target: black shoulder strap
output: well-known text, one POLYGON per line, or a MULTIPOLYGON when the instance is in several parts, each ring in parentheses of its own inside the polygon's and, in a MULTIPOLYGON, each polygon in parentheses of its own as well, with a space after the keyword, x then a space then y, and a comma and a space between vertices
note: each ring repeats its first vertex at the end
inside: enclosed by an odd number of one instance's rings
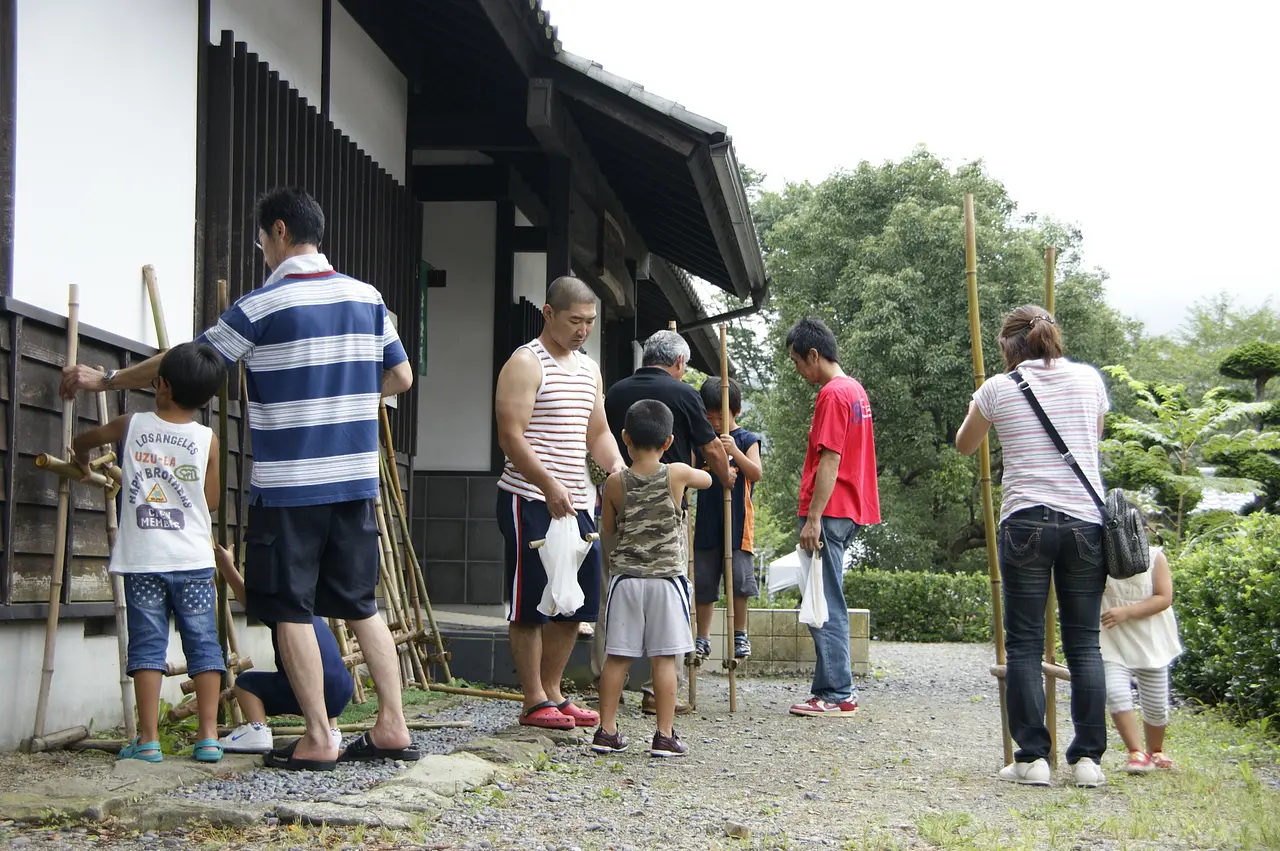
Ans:
POLYGON ((1008 374, 1025 396, 1063 460, 1068 464, 1105 517, 1106 513, 1105 504, 1081 468, 1059 433, 1052 423, 1020 370, 1015 369, 1008 374))

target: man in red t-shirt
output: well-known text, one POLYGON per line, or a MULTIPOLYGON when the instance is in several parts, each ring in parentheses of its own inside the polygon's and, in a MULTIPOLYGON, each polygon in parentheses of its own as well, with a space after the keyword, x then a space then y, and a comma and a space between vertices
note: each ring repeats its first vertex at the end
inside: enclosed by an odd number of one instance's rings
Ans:
POLYGON ((843 554, 861 526, 880 523, 879 502, 871 408, 865 390, 858 381, 846 375, 840 367, 835 336, 819 319, 807 318, 795 324, 785 339, 798 375, 820 387, 809 436, 799 496, 800 547, 816 556, 823 572, 823 587, 829 614, 827 622, 820 628, 810 627, 817 655, 812 690, 813 697, 790 708, 791 714, 801 716, 852 716, 857 710, 857 697, 853 686, 847 606, 843 591, 843 554))

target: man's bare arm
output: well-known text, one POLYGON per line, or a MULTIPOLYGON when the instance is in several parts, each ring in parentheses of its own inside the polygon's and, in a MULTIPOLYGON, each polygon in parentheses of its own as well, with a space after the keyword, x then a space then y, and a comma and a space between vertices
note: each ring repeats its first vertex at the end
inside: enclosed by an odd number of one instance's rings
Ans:
POLYGON ((590 454, 599 465, 609 473, 617 472, 625 466, 616 441, 609 427, 604 405, 604 396, 602 379, 597 365, 596 370, 596 383, 597 389, 596 400, 589 420, 587 434, 587 444, 590 454))
POLYGON ((841 458, 840 453, 823 447, 816 473, 814 491, 810 503, 808 515, 811 518, 821 518, 833 493, 835 484, 837 480, 841 458))
POLYGON ((725 486, 732 487, 736 480, 736 474, 731 469, 728 455, 718 436, 716 439, 700 447, 703 457, 709 468, 725 486))
POLYGON ((414 370, 407 360, 390 369, 383 372, 382 387, 382 394, 384 398, 391 397, 406 392, 412 387, 414 379, 414 370))
POLYGON ((525 436, 531 419, 537 391, 541 381, 541 368, 536 356, 528 349, 519 349, 508 361, 499 374, 495 395, 495 409, 499 445, 516 469, 530 482, 547 494, 560 484, 543 465, 525 436))

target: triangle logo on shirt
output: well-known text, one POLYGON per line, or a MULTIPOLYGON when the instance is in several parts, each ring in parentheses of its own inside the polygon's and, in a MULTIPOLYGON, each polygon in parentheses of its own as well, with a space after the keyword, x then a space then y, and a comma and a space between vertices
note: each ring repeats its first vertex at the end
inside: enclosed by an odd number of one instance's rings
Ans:
POLYGON ((168 501, 166 496, 159 483, 154 484, 148 495, 146 501, 150 503, 167 503, 168 501))

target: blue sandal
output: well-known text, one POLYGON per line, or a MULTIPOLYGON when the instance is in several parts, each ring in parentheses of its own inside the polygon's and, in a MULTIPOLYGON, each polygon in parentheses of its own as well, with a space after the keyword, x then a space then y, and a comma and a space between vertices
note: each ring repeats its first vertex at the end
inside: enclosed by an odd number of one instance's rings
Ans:
POLYGON ((193 748, 193 759, 198 762, 207 763, 215 763, 221 761, 223 754, 223 747, 217 738, 209 738, 198 741, 193 748))
POLYGON ((132 743, 125 746, 118 753, 117 760, 135 759, 151 763, 160 763, 163 759, 160 743, 156 741, 148 742, 142 742, 136 737, 132 743))

